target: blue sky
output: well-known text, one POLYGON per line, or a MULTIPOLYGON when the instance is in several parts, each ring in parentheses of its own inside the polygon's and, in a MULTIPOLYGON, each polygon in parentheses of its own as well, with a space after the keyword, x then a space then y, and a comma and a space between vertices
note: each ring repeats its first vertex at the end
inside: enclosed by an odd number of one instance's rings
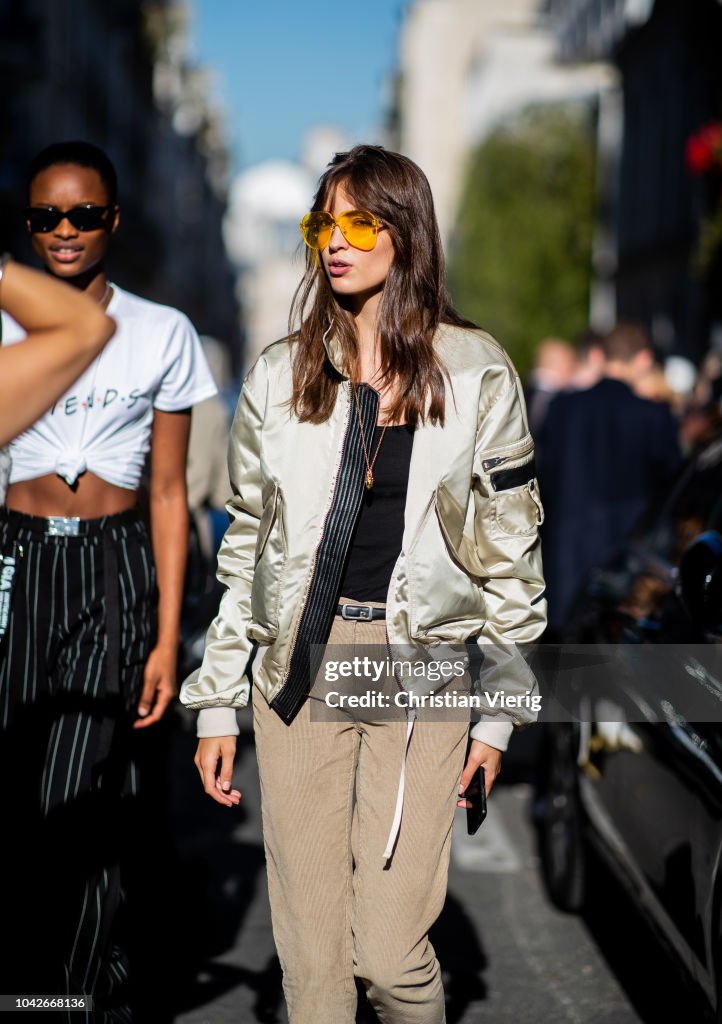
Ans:
POLYGON ((271 158, 298 159, 305 132, 315 124, 332 124, 344 130, 353 141, 374 140, 382 121, 391 75, 396 64, 396 50, 404 0, 358 0, 332 3, 328 0, 190 0, 192 55, 201 63, 217 71, 216 93, 222 99, 235 170, 271 158))

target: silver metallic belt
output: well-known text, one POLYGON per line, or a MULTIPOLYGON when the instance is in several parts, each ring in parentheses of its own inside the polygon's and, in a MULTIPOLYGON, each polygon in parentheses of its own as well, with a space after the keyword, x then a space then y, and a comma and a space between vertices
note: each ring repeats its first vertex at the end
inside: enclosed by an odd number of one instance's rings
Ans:
POLYGON ((51 516, 49 517, 42 517, 47 524, 45 532, 48 536, 80 536, 80 517, 73 517, 51 516))
POLYGON ((73 538, 81 536, 99 536, 112 528, 124 529, 132 528, 141 521, 135 508, 120 512, 89 519, 81 518, 77 516, 35 516, 0 506, 0 525, 9 524, 12 532, 13 527, 22 532, 26 531, 37 536, 61 538, 73 538))

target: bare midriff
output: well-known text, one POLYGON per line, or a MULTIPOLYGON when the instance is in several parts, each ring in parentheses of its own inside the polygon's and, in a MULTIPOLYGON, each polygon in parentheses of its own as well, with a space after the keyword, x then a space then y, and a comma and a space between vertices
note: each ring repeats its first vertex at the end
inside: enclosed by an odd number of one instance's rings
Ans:
POLYGON ((13 483, 8 489, 6 503, 9 509, 35 516, 51 516, 78 517, 82 519, 93 519, 122 512, 135 507, 137 492, 108 483, 88 470, 81 475, 72 488, 57 474, 49 474, 29 480, 13 483))

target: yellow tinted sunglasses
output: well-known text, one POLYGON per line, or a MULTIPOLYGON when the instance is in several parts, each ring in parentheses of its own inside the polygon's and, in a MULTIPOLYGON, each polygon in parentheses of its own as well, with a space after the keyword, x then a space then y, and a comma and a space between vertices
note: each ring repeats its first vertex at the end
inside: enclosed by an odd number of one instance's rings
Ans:
POLYGON ((337 226, 350 245, 363 251, 370 251, 375 247, 381 223, 375 215, 367 210, 348 210, 333 218, 327 211, 313 211, 305 215, 300 224, 301 231, 305 244, 315 250, 323 250, 329 243, 335 226, 337 226))

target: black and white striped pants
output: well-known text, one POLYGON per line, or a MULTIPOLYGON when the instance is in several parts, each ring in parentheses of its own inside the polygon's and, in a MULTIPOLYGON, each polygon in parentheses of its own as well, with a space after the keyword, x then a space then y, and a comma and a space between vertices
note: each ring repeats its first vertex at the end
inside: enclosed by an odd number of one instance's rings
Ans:
POLYGON ((97 1009, 91 1014, 74 1013, 66 1020, 104 1022, 129 1020, 126 957, 118 943, 119 911, 122 905, 121 866, 137 785, 131 753, 131 726, 141 689, 144 666, 154 640, 156 599, 155 573, 146 528, 134 511, 82 522, 80 536, 48 536, 46 520, 0 509, 0 553, 15 551, 17 567, 7 630, 0 642, 0 784, 1 801, 0 882, 3 891, 2 932, 10 954, 0 960, 0 992, 93 995, 97 1009))

